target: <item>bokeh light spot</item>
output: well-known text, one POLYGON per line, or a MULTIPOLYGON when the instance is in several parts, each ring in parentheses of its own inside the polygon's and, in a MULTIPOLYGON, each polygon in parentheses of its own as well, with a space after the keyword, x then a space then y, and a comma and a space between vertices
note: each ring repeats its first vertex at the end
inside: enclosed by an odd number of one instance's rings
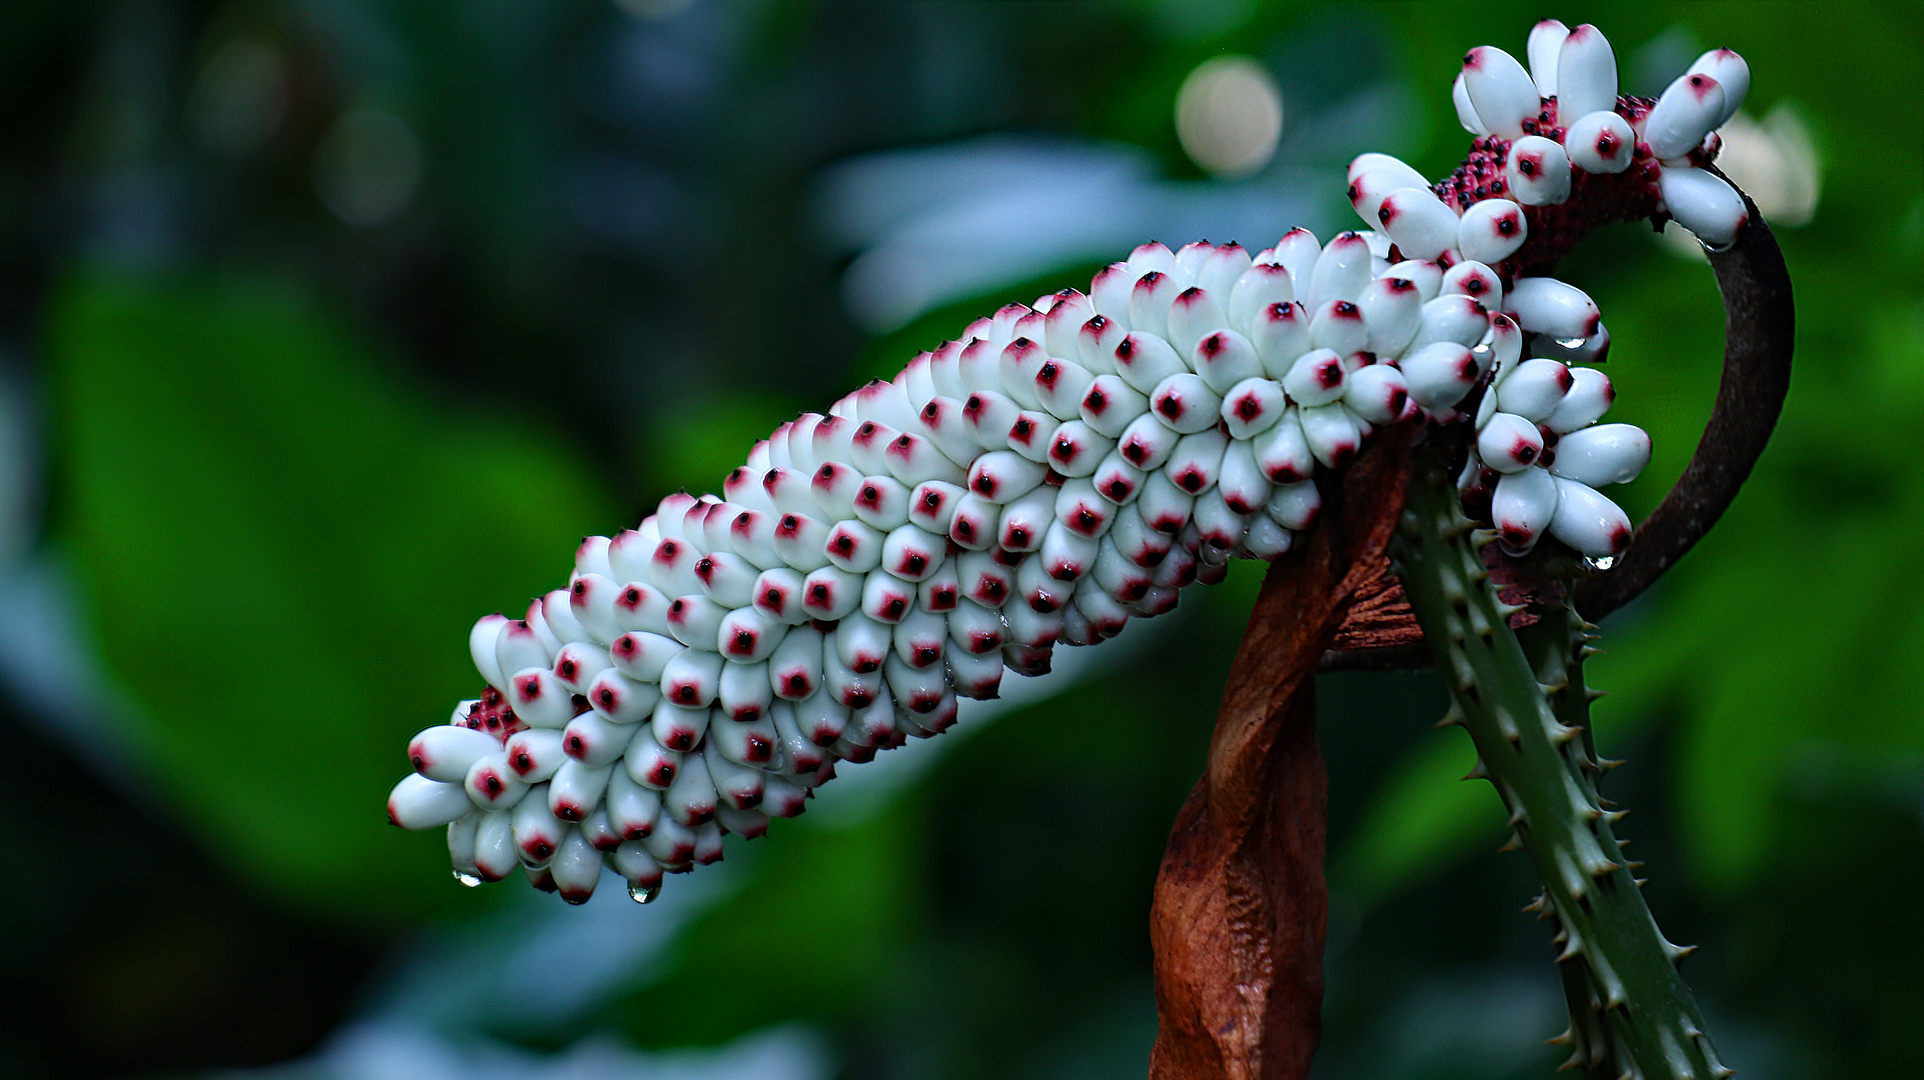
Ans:
POLYGON ((1213 175, 1233 178, 1250 175, 1266 165, 1276 150, 1283 122, 1283 102, 1275 80, 1264 66, 1249 56, 1222 56, 1205 61, 1189 74, 1178 91, 1175 108, 1177 135, 1184 150, 1197 165, 1213 175))
POLYGON ((359 108, 342 115, 316 148, 313 168, 317 192, 327 208, 352 226, 371 227, 387 224, 399 215, 413 198, 421 176, 422 156, 419 141, 406 121, 390 112, 359 108))

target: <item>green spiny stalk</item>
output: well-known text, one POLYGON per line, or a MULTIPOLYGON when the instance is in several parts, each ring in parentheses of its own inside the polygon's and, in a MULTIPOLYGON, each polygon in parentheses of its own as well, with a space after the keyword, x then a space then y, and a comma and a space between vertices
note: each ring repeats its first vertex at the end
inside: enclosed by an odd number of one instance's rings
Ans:
POLYGON ((1733 1074, 1718 1058, 1676 965, 1689 951, 1663 939, 1611 827, 1620 814, 1607 811, 1594 782, 1608 766, 1596 757, 1588 733, 1589 692, 1580 670, 1595 630, 1562 605, 1520 636, 1508 623, 1516 608, 1500 601, 1460 508, 1448 464, 1449 440, 1434 439, 1418 452, 1394 551, 1403 586, 1455 701, 1451 716, 1468 730, 1480 755, 1474 775, 1489 779, 1503 797, 1514 832, 1513 844, 1528 852, 1544 884, 1544 894, 1528 908, 1552 920, 1573 1021, 1564 1040, 1575 1048, 1569 1064, 1595 1080, 1713 1080, 1733 1074))

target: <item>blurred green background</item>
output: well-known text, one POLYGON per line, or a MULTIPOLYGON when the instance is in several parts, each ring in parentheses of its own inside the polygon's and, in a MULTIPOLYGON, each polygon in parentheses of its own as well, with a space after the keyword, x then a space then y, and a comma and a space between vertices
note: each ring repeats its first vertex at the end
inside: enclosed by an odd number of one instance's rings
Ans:
MULTIPOLYGON (((612 887, 578 910, 515 883, 471 892, 451 882, 439 838, 389 829, 380 809, 410 736, 475 688, 464 642, 472 618, 565 582, 575 538, 630 525, 667 490, 713 488, 755 438, 1008 302, 1077 282, 1142 239, 1271 242, 1287 227, 1349 228, 1341 168, 1359 150, 1389 150, 1436 176, 1466 147, 1447 95, 1461 53, 1486 42, 1519 54, 1535 19, 1597 20, 1616 46, 1627 92, 1655 93, 1706 47, 1738 48, 1755 74, 1726 162, 1776 222, 1798 288, 1799 370, 1780 432, 1730 517, 1653 592, 1608 623, 1596 719, 1655 909, 1670 938, 1704 947, 1686 969, 1728 1059, 1750 1079, 1912 1077, 1924 994, 1924 572, 1924 475, 1914 469, 1924 397, 1924 109, 1914 75, 1924 22, 1916 2, 1805 4, 1064 3, 395 0, 82 0, 0 6, 0 732, 10 758, 0 797, 22 843, 5 862, 0 1073, 43 1076, 1077 1078, 1141 1075, 1154 1029, 1145 915, 1166 826, 1198 771, 1217 694, 1261 571, 1255 566, 928 742, 848 772, 802 817, 638 908, 612 887), (1203 63, 1228 55, 1283 102, 1279 145, 1225 165, 1208 126, 1177 130, 1177 95, 1203 63)), ((1534 891, 1488 787, 1456 782, 1473 757, 1429 675, 1351 674, 1319 684, 1331 783, 1331 922, 1323 1079, 1541 1077, 1555 1067, 1562 1006, 1544 929, 1516 910, 1534 891)), ((1714 390, 1722 318, 1708 267, 1688 246, 1629 227, 1586 241, 1566 270, 1604 306, 1622 418, 1652 430, 1658 457, 1626 502, 1644 512, 1683 467, 1714 390)))

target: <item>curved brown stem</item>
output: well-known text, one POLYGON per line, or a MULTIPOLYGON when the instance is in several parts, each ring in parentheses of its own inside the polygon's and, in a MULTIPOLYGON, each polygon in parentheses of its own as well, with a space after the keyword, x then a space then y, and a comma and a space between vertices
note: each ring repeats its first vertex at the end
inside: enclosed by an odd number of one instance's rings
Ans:
POLYGON ((1726 308, 1726 344, 1722 378, 1709 422, 1690 462, 1667 496, 1638 529, 1629 548, 1610 572, 1586 574, 1575 586, 1574 604, 1588 619, 1600 618, 1642 593, 1692 547, 1721 518, 1763 452, 1779 416, 1789 387, 1794 339, 1794 303, 1787 267, 1773 234, 1750 197, 1743 195, 1751 219, 1733 246, 1709 255, 1726 308))
MULTIPOLYGON (((1739 190, 1750 213, 1749 224, 1731 247, 1708 254, 1726 309, 1726 341, 1721 381, 1708 423, 1689 464, 1665 498, 1636 531, 1629 547, 1610 571, 1557 567, 1559 576, 1573 577, 1573 605, 1589 619, 1600 619, 1644 592, 1701 539, 1729 507, 1767 445, 1788 393, 1794 344, 1794 307, 1791 283, 1780 247, 1754 202, 1739 190)), ((1427 665, 1432 657, 1385 563, 1364 590, 1375 602, 1359 605, 1342 627, 1333 649, 1323 657, 1322 669, 1397 669, 1427 665)))

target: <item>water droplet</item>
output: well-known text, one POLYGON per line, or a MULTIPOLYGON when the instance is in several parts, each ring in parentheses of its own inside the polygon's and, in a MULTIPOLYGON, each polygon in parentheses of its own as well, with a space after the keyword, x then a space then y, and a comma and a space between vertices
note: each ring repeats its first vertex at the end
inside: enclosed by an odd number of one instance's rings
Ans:
POLYGON ((452 871, 452 877, 462 885, 469 887, 477 887, 483 884, 484 879, 476 875, 458 869, 452 871))
POLYGON ((1576 349, 1582 346, 1587 339, 1583 336, 1555 339, 1557 344, 1566 349, 1576 349))
POLYGON ((1616 564, 1617 560, 1616 556, 1587 557, 1584 561, 1587 568, 1598 571, 1606 571, 1610 569, 1616 564))
POLYGON ((660 894, 662 887, 660 881, 650 884, 632 883, 628 884, 628 894, 635 903, 645 905, 657 899, 660 894))

